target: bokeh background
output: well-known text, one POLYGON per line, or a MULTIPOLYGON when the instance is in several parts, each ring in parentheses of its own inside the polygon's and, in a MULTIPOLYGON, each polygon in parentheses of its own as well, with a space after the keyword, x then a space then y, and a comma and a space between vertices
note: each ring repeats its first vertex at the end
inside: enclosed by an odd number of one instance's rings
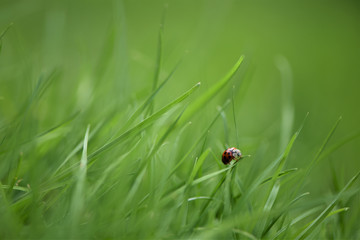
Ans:
MULTIPOLYGON (((200 95, 217 82, 234 64, 241 54, 245 54, 245 63, 234 77, 234 81, 217 95, 192 122, 202 124, 216 112, 216 106, 221 105, 234 94, 240 148, 253 155, 258 145, 265 143, 268 149, 266 157, 272 159, 280 154, 284 147, 284 141, 281 135, 284 121, 290 126, 291 134, 299 127, 308 111, 309 115, 289 161, 289 166, 300 168, 308 164, 314 156, 337 119, 342 115, 342 120, 330 143, 334 143, 360 130, 359 94, 360 84, 360 5, 358 1, 244 1, 232 0, 210 1, 94 1, 0 0, 0 31, 13 23, 2 40, 2 48, 0 58, 0 116, 2 123, 11 121, 33 90, 40 75, 49 74, 55 69, 60 75, 48 90, 32 114, 37 121, 31 129, 35 132, 40 132, 67 118, 77 110, 90 109, 88 122, 95 123, 115 108, 130 113, 137 103, 147 97, 152 88, 158 48, 159 27, 163 21, 162 64, 159 78, 163 80, 181 59, 180 64, 174 76, 156 100, 156 109, 166 104, 196 83, 201 82, 200 95)), ((343 184, 360 169, 360 139, 355 139, 339 149, 329 157, 318 163, 307 181, 307 189, 315 196, 329 192, 331 188, 331 165, 336 171, 343 184)), ((229 144, 236 145, 236 134, 231 129, 229 144)), ((220 123, 217 131, 226 136, 220 123)))

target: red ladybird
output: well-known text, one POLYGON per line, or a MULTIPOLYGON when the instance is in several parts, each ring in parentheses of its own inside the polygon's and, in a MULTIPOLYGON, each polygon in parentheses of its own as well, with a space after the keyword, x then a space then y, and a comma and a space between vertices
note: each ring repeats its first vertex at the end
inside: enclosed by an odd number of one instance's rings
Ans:
POLYGON ((237 160, 241 158, 242 156, 240 150, 233 147, 234 148, 229 148, 224 151, 222 155, 222 162, 225 164, 229 164, 233 159, 237 160))

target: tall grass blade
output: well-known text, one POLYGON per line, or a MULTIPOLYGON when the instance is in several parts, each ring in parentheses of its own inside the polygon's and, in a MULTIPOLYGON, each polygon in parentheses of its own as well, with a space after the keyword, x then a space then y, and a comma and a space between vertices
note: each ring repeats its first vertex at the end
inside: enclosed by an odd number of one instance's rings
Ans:
POLYGON ((210 151, 210 149, 206 149, 200 156, 193 169, 191 173, 187 182, 187 184, 188 186, 192 184, 196 175, 202 166, 204 162, 210 151))
MULTIPOLYGON (((85 192, 85 188, 86 176, 88 159, 87 158, 87 150, 90 127, 88 125, 84 139, 82 156, 81 158, 79 167, 76 178, 76 184, 71 203, 71 217, 72 225, 73 227, 79 224, 80 219, 85 205, 85 198, 86 200, 85 192)), ((76 228, 72 229, 75 230, 76 228)))
POLYGON ((237 147, 239 147, 239 141, 238 130, 236 118, 235 103, 234 97, 235 95, 234 90, 235 92, 235 86, 233 86, 232 93, 232 104, 233 118, 235 130, 235 134, 237 147))
MULTIPOLYGON (((164 9, 162 18, 159 30, 158 38, 157 57, 156 61, 154 77, 153 82, 153 90, 154 92, 157 87, 157 86, 159 79, 162 64, 162 60, 163 42, 163 33, 165 20, 166 6, 164 9)), ((154 101, 152 101, 149 106, 149 114, 150 116, 153 112, 154 106, 154 101)))
POLYGON ((275 63, 280 72, 281 76, 282 87, 281 92, 282 99, 281 104, 282 102, 281 111, 281 120, 280 143, 280 151, 284 149, 291 136, 291 134, 294 118, 294 106, 292 100, 293 84, 293 80, 291 68, 290 64, 284 56, 280 55, 275 58, 275 63))

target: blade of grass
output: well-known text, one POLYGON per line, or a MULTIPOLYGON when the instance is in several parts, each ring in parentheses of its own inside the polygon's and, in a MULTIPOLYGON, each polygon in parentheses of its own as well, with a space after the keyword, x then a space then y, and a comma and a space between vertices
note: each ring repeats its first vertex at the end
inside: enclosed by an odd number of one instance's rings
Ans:
MULTIPOLYGON (((160 24, 158 38, 157 57, 156 61, 154 77, 153 82, 153 92, 156 88, 159 80, 160 72, 162 64, 163 39, 163 34, 165 19, 166 11, 166 7, 164 7, 162 19, 160 24)), ((149 106, 149 112, 148 110, 149 115, 153 114, 154 102, 155 101, 152 101, 149 106)))
POLYGON ((10 186, 7 193, 9 197, 10 196, 11 196, 12 191, 14 188, 14 186, 16 182, 19 172, 20 166, 22 162, 23 157, 23 153, 20 153, 20 154, 17 161, 15 169, 13 174, 9 174, 10 179, 9 177, 10 186))
MULTIPOLYGON (((191 186, 194 186, 210 179, 225 172, 234 167, 234 165, 228 167, 214 172, 206 175, 202 177, 198 178, 193 181, 191 186)), ((182 192, 186 186, 186 182, 185 184, 184 182, 173 188, 164 194, 163 194, 162 198, 170 197, 170 198, 182 192)))
POLYGON ((255 236, 252 234, 248 232, 238 229, 233 229, 233 232, 238 233, 245 237, 246 238, 254 240, 257 240, 256 236, 255 236))
POLYGON ((307 167, 304 174, 302 176, 298 183, 296 188, 293 193, 292 196, 296 195, 300 189, 303 185, 306 178, 309 174, 314 165, 320 160, 320 157, 328 143, 334 133, 340 122, 342 118, 343 117, 339 117, 338 119, 328 134, 323 143, 321 146, 313 159, 307 167))
POLYGON ((229 144, 229 132, 230 132, 228 127, 226 114, 223 110, 219 108, 218 110, 221 114, 222 122, 223 122, 224 132, 224 138, 225 136, 224 143, 224 148, 226 149, 230 147, 229 144))
POLYGON ((210 149, 206 149, 200 156, 193 169, 191 173, 187 182, 187 186, 193 185, 192 184, 196 175, 203 164, 210 151, 210 149))
POLYGON ((200 197, 196 197, 188 198, 187 200, 188 202, 198 200, 216 200, 214 199, 209 197, 203 196, 198 196, 200 197))
POLYGON ((73 230, 75 230, 75 226, 78 225, 81 217, 81 214, 83 211, 85 203, 85 184, 86 180, 87 164, 88 161, 87 156, 87 149, 89 136, 90 126, 88 126, 85 135, 83 145, 83 149, 82 156, 80 162, 79 167, 76 178, 76 184, 74 192, 72 197, 71 204, 71 210, 70 208, 72 226, 74 227, 73 230))
POLYGON ((10 28, 13 24, 14 23, 10 23, 1 34, 0 37, 0 52, 1 54, 2 46, 2 40, 6 33, 10 28))
MULTIPOLYGON (((298 170, 297 168, 293 168, 291 169, 285 170, 279 173, 277 178, 279 178, 288 174, 294 172, 298 170)), ((273 178, 274 177, 270 177, 266 179, 261 182, 261 184, 263 184, 272 180, 273 178)))
MULTIPOLYGON (((80 142, 67 156, 64 160, 54 172, 51 178, 52 178, 57 175, 60 170, 75 154, 83 148, 83 142, 80 142)), ((89 136, 89 139, 93 139, 92 138, 98 131, 101 128, 102 124, 103 123, 100 123, 96 125, 96 127, 92 131, 89 136)), ((68 172, 67 170, 66 172, 68 172)))
POLYGON ((181 62, 181 59, 175 66, 174 68, 167 77, 152 93, 145 101, 142 105, 137 108, 137 109, 130 117, 121 129, 120 132, 122 132, 130 126, 131 126, 131 124, 135 122, 136 118, 138 118, 139 117, 141 113, 143 113, 147 106, 149 106, 154 99, 155 97, 158 93, 165 85, 171 78, 176 71, 181 62))
POLYGON ((199 112, 199 109, 203 108, 212 98, 220 92, 231 79, 239 68, 244 59, 244 56, 242 55, 235 64, 229 72, 219 81, 213 86, 209 89, 200 97, 189 106, 189 110, 187 112, 184 116, 183 121, 188 121, 188 119, 196 113, 199 112))
POLYGON ((232 93, 232 102, 233 118, 235 130, 235 134, 237 147, 239 147, 239 140, 238 131, 236 118, 235 103, 234 97, 235 93, 234 94, 235 88, 235 86, 233 86, 232 93))
POLYGON ((332 146, 328 147, 328 150, 324 151, 323 152, 320 156, 318 160, 319 161, 328 156, 332 153, 339 149, 341 147, 349 142, 358 138, 359 136, 360 138, 360 131, 358 131, 353 134, 347 137, 346 137, 337 143, 333 144, 332 146))
MULTIPOLYGON (((24 192, 30 192, 30 189, 26 187, 16 186, 12 186, 13 191, 14 190, 16 190, 24 192)), ((9 185, 2 185, 3 190, 4 189, 8 189, 11 188, 11 186, 9 185)))
POLYGON ((183 219, 182 222, 182 226, 185 227, 188 221, 188 199, 190 187, 195 177, 201 168, 210 151, 209 149, 206 149, 200 156, 198 160, 195 163, 191 173, 185 185, 184 190, 178 204, 176 204, 176 205, 181 208, 179 210, 179 214, 184 214, 180 217, 183 219))
POLYGON ((295 238, 297 240, 304 239, 316 229, 325 219, 338 202, 342 196, 344 192, 348 190, 353 184, 356 181, 360 174, 360 172, 358 172, 354 177, 350 179, 350 180, 346 185, 340 192, 333 200, 323 211, 311 224, 295 238))
POLYGON ((281 91, 282 100, 281 113, 281 120, 280 143, 280 152, 285 147, 290 138, 293 124, 294 116, 294 106, 292 102, 293 80, 291 68, 290 64, 284 56, 280 55, 275 58, 275 64, 280 72, 282 85, 281 91))

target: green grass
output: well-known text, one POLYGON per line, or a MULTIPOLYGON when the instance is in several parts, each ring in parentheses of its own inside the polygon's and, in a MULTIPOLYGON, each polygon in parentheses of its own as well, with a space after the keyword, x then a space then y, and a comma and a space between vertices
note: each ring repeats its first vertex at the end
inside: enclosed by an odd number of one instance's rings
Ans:
MULTIPOLYGON (((297 74, 291 70, 291 62, 279 55, 274 63, 280 72, 281 90, 270 89, 279 100, 280 105, 272 104, 269 110, 274 114, 258 118, 243 110, 252 108, 261 111, 267 103, 258 100, 258 95, 247 102, 253 86, 259 86, 253 73, 257 60, 240 53, 208 68, 219 68, 210 75, 203 67, 197 79, 183 65, 200 64, 182 53, 169 57, 168 39, 164 10, 160 28, 154 27, 153 57, 148 72, 135 64, 135 71, 142 72, 145 80, 130 80, 128 73, 119 70, 119 65, 127 61, 121 50, 134 50, 123 38, 127 38, 122 11, 129 5, 121 3, 113 6, 116 10, 98 52, 87 53, 95 59, 70 67, 65 64, 52 69, 53 65, 45 62, 43 67, 47 71, 38 71, 33 64, 16 62, 16 66, 4 65, 0 70, 2 88, 0 92, 0 239, 320 239, 358 239, 360 235, 358 222, 360 189, 358 164, 341 166, 346 157, 336 154, 343 149, 353 148, 360 135, 357 127, 344 133, 345 117, 332 120, 332 128, 323 117, 324 127, 312 126, 319 115, 300 111, 293 98, 296 93, 297 74), (226 166, 221 163, 221 152, 232 146, 239 148, 244 157, 226 166), (246 130, 246 126, 259 128, 255 131, 246 130), (115 22, 121 19, 121 29, 115 22)), ((21 32, 16 23, 4 26, 0 38, 0 59, 4 61, 22 57, 21 50, 16 56, 13 49, 22 49, 21 42, 10 42, 6 39, 16 39, 11 31, 21 32)), ((51 44, 49 36, 44 34, 44 44, 51 44)), ((351 155, 353 163, 359 159, 356 155, 351 155)), ((140 56, 139 61, 147 61, 140 56)))

